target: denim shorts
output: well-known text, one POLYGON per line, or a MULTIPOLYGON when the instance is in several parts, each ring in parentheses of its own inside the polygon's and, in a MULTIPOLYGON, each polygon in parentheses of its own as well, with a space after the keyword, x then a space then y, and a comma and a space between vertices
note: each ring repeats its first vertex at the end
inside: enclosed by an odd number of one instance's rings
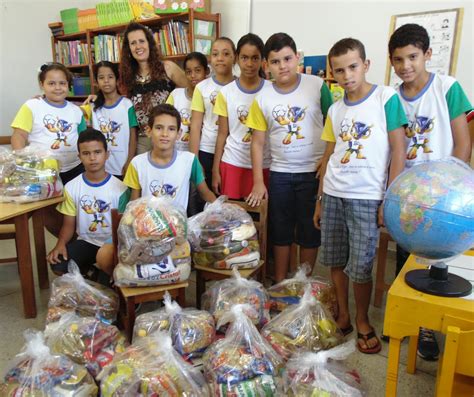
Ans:
POLYGON ((344 272, 353 282, 366 283, 372 281, 372 270, 379 233, 377 222, 378 210, 382 200, 351 199, 339 198, 324 194, 322 202, 321 237, 323 250, 320 256, 320 261, 323 265, 331 267, 344 267, 344 272))
POLYGON ((290 245, 294 242, 304 248, 316 248, 320 246, 320 231, 314 227, 313 219, 317 192, 319 181, 316 177, 316 172, 298 173, 285 173, 270 171, 269 194, 269 214, 270 234, 273 244, 279 246, 285 246, 290 245))

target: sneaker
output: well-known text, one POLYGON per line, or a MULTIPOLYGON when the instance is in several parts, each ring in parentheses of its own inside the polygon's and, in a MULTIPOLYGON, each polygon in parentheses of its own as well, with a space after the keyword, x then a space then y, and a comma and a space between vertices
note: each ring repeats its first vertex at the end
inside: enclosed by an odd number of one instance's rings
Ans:
POLYGON ((418 349, 417 354, 423 359, 429 361, 434 361, 438 360, 439 354, 439 349, 438 344, 433 331, 425 328, 420 328, 419 332, 418 341, 418 349))

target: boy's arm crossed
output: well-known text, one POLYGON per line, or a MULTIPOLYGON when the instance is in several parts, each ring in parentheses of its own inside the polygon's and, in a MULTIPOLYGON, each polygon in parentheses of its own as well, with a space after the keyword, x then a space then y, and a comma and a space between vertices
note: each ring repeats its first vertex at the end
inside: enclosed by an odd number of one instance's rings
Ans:
POLYGON ((63 219, 63 223, 61 228, 56 246, 51 250, 47 257, 47 262, 50 264, 56 264, 62 261, 58 256, 63 256, 64 260, 68 260, 67 253, 66 244, 71 240, 73 236, 75 231, 76 217, 72 216, 64 215, 63 219))
POLYGON ((268 195, 266 187, 264 183, 263 170, 263 154, 265 143, 265 131, 254 130, 252 134, 251 149, 251 155, 253 175, 253 186, 252 191, 245 201, 252 207, 260 205, 261 200, 268 198, 268 195))

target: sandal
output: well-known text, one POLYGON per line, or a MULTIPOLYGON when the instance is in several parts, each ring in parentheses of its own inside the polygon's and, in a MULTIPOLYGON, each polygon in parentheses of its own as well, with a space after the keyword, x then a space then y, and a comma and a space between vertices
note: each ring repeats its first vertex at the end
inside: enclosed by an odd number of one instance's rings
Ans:
POLYGON ((352 324, 349 324, 347 327, 343 328, 340 329, 344 337, 348 335, 353 332, 354 329, 352 324))
POLYGON ((374 330, 372 329, 373 330, 366 334, 357 333, 357 340, 362 339, 366 344, 368 340, 371 339, 375 338, 377 340, 377 344, 374 346, 370 348, 363 348, 360 344, 358 340, 357 343, 357 347, 360 352, 366 354, 375 354, 379 352, 380 352, 381 348, 382 348, 381 343, 374 330))

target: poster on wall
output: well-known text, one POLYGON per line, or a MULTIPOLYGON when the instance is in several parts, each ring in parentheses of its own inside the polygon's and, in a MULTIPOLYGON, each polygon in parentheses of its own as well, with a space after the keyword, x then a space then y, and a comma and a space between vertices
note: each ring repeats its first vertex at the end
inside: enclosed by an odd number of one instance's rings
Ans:
MULTIPOLYGON (((449 9, 397 15, 392 16, 390 27, 390 35, 399 27, 408 23, 415 23, 422 26, 427 30, 430 37, 430 46, 432 49, 432 55, 431 59, 427 64, 427 70, 438 74, 455 76, 457 57, 458 57, 459 45, 461 35, 463 12, 463 8, 458 8, 454 9, 449 9)), ((388 58, 386 73, 385 84, 396 87, 402 82, 395 73, 388 58)))

